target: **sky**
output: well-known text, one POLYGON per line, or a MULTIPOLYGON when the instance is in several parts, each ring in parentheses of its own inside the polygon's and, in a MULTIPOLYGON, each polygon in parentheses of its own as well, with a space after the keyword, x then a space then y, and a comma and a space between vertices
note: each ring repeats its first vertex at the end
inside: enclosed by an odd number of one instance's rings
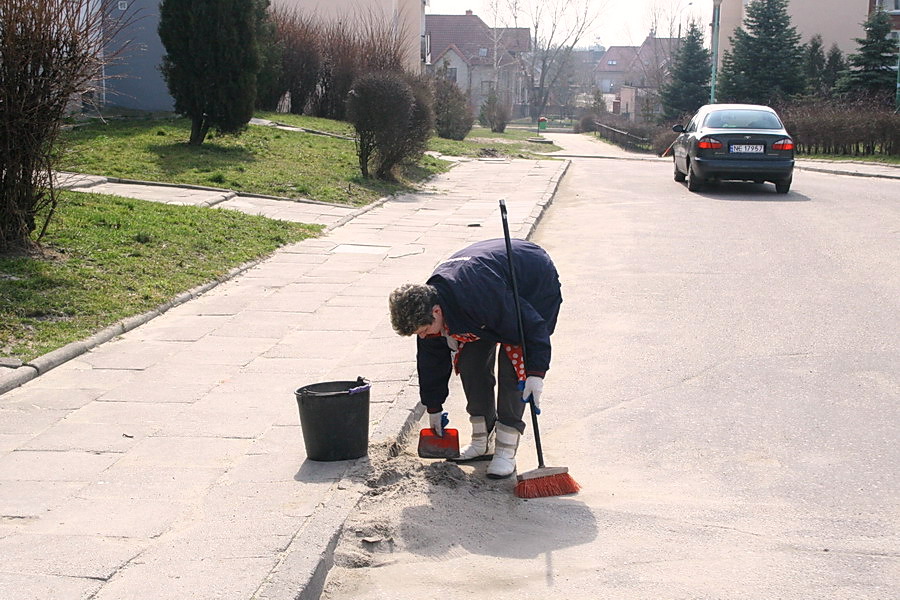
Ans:
MULTIPOLYGON (((596 43, 606 47, 617 45, 640 45, 647 35, 653 21, 652 15, 657 14, 661 23, 657 33, 658 37, 676 37, 679 20, 684 30, 690 17, 698 20, 706 33, 711 19, 713 0, 591 0, 591 9, 597 11, 600 15, 590 33, 578 46, 586 47, 596 43)), ((493 25, 489 0, 430 0, 430 6, 426 8, 426 14, 465 14, 466 10, 470 9, 489 25, 493 25)), ((527 18, 519 20, 519 26, 529 26, 531 21, 527 18)))

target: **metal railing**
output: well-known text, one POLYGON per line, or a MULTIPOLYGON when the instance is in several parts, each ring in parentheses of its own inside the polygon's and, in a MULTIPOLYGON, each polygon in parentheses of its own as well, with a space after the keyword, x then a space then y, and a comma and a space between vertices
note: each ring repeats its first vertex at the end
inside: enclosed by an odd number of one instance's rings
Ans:
POLYGON ((597 131, 599 136, 617 145, 635 150, 646 151, 650 149, 650 139, 637 136, 621 130, 596 122, 597 131))

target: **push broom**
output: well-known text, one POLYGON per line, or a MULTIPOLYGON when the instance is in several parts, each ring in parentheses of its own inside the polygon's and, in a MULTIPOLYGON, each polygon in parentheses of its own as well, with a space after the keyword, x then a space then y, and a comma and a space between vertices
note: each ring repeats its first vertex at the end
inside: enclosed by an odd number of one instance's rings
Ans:
MULTIPOLYGON (((580 485, 569 475, 567 467, 546 467, 544 461, 537 416, 541 412, 534 406, 533 397, 528 397, 527 402, 530 407, 531 417, 539 468, 517 475, 515 495, 521 498, 535 498, 564 495, 575 493, 580 489, 580 485)), ((499 202, 509 266, 510 278, 516 312, 518 333, 522 349, 522 362, 526 364, 526 353, 523 321, 513 257, 512 245, 509 230, 507 210, 505 202, 502 198, 499 202)), ((524 381, 519 381, 519 388, 524 390, 524 381)))

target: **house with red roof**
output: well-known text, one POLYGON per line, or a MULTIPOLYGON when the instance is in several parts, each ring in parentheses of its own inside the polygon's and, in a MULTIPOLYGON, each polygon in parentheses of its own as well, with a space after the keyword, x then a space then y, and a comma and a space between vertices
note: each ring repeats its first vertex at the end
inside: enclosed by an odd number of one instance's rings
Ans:
POLYGON ((430 53, 429 69, 433 72, 446 68, 446 74, 469 98, 471 109, 477 114, 491 91, 495 89, 501 100, 512 109, 512 117, 527 115, 528 95, 528 82, 526 66, 521 57, 531 49, 530 28, 491 28, 469 9, 465 15, 425 15, 425 34, 430 53))
POLYGON ((627 116, 632 120, 638 120, 661 111, 659 99, 659 89, 667 81, 672 59, 680 40, 676 38, 658 38, 652 30, 641 46, 611 46, 601 58, 594 71, 597 88, 604 94, 615 94, 616 98, 614 111, 627 116))

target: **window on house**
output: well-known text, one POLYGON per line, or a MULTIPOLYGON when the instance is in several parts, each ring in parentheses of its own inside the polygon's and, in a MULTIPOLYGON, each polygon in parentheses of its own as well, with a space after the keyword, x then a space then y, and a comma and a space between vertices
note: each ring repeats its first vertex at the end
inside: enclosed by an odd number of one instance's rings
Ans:
POLYGON ((457 68, 453 67, 448 67, 446 70, 446 79, 457 83, 457 68))
POLYGON ((421 36, 421 60, 427 64, 431 64, 431 37, 429 32, 421 36))
POLYGON ((617 64, 617 60, 609 60, 608 62, 607 60, 607 65, 612 66, 616 66, 617 64))
POLYGON ((118 9, 124 11, 128 9, 128 2, 126 1, 118 1, 118 9))
POLYGON ((482 57, 487 57, 488 53, 488 52, 487 48, 480 48, 479 51, 479 56, 482 57))
POLYGON ((481 90, 482 94, 489 94, 493 90, 494 86, 494 81, 481 81, 481 90))

